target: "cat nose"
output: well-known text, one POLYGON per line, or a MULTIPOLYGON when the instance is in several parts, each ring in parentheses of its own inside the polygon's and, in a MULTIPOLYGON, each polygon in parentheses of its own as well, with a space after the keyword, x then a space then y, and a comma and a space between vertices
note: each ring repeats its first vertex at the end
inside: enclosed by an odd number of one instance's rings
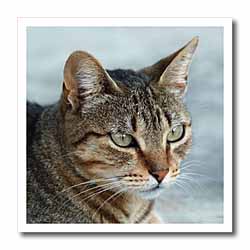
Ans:
POLYGON ((160 170, 152 172, 150 170, 149 172, 157 181, 159 184, 160 184, 168 173, 169 171, 169 169, 163 169, 165 170, 160 170))

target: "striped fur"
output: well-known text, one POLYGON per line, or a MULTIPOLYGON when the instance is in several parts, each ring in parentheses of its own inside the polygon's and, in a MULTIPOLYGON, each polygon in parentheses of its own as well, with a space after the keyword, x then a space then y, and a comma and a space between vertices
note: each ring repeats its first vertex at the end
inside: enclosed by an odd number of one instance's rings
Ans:
POLYGON ((183 102, 183 91, 178 95, 180 89, 178 84, 183 83, 187 84, 187 72, 197 40, 195 39, 176 53, 152 66, 139 71, 127 70, 106 71, 96 59, 87 53, 77 51, 70 56, 66 63, 64 73, 64 86, 61 98, 56 104, 42 108, 33 104, 28 104, 28 117, 29 121, 27 130, 29 138, 28 150, 27 185, 27 223, 157 223, 161 221, 154 215, 153 208, 154 200, 167 185, 179 174, 179 165, 186 155, 191 146, 191 121, 190 116, 183 102), (124 148, 116 145, 110 137, 110 133, 121 133, 131 135, 136 142, 136 146, 124 148), (184 136, 178 141, 174 143, 168 143, 167 136, 176 125, 182 125, 185 130, 184 136), (163 181, 159 184, 152 173, 165 170, 169 171, 163 181))

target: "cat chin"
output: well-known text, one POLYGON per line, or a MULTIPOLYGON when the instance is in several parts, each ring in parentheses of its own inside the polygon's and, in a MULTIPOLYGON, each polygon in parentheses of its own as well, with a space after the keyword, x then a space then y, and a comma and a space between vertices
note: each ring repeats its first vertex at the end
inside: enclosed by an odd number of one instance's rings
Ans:
POLYGON ((145 199, 150 200, 156 199, 162 192, 165 189, 162 187, 155 187, 155 188, 143 191, 139 191, 138 194, 141 198, 145 199))

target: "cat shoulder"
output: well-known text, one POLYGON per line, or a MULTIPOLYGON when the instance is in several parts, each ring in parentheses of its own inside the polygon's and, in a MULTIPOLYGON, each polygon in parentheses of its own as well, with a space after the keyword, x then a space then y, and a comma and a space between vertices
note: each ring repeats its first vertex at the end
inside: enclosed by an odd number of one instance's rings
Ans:
POLYGON ((35 126, 37 122, 38 121, 40 116, 43 111, 44 108, 40 105, 35 103, 27 102, 26 106, 27 110, 27 128, 28 142, 30 143, 32 141, 33 135, 35 128, 35 126))

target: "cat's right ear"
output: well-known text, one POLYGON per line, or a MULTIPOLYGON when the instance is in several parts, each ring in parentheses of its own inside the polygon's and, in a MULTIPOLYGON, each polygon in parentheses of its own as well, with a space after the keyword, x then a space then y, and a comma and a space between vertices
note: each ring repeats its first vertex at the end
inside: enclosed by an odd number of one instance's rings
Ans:
POLYGON ((65 64, 64 71, 63 97, 65 103, 69 105, 73 111, 77 110, 84 101, 89 101, 93 96, 101 94, 114 94, 122 91, 109 75, 99 62, 93 56, 86 52, 80 51, 74 51, 69 57, 65 64))

